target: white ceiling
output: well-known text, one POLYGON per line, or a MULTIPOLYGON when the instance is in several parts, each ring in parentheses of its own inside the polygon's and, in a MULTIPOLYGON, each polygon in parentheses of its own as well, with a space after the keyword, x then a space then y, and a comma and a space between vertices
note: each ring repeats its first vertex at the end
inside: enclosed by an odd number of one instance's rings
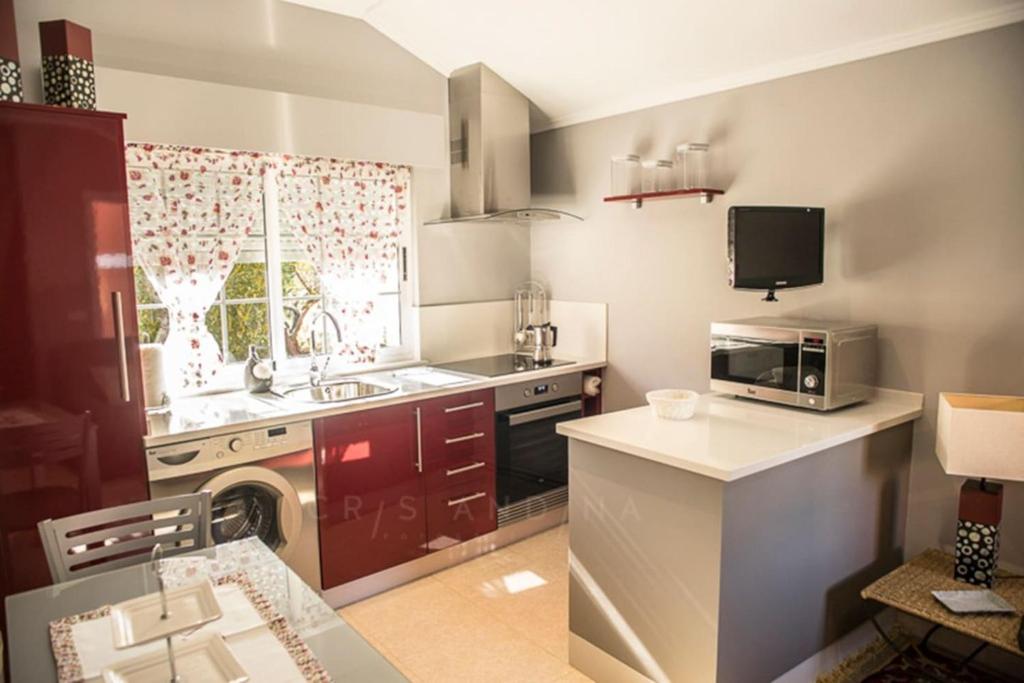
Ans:
POLYGON ((536 106, 534 130, 562 126, 842 63, 1024 20, 1024 0, 679 0, 286 0, 362 19, 446 76, 455 68, 478 61, 486 64, 530 98, 536 106))

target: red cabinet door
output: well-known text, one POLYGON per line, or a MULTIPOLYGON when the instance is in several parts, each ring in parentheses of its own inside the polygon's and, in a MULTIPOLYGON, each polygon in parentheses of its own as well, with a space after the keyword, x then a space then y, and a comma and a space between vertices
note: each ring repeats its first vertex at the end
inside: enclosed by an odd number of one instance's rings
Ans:
POLYGON ((496 485, 494 391, 488 389, 464 393, 425 401, 419 404, 422 426, 423 475, 426 495, 427 535, 428 549, 432 551, 441 549, 496 529, 495 489, 496 485))
POLYGON ((318 506, 323 587, 327 589, 420 557, 426 553, 426 526, 422 483, 419 470, 416 407, 410 403, 329 417, 316 421, 314 434, 316 451, 318 506))
POLYGON ((0 102, 0 356, 4 364, 0 386, 0 617, 3 595, 51 583, 36 526, 38 521, 148 498, 148 488, 143 446, 144 425, 121 115, 0 102))

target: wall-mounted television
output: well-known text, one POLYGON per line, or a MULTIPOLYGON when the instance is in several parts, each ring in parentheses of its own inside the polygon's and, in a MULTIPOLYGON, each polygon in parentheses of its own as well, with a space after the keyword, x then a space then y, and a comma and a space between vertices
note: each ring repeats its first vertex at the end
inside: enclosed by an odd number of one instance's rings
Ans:
POLYGON ((776 301, 775 290, 821 284, 824 276, 824 208, 806 207, 752 206, 734 206, 729 208, 729 262, 730 284, 734 289, 763 290, 768 292, 765 301, 776 301))

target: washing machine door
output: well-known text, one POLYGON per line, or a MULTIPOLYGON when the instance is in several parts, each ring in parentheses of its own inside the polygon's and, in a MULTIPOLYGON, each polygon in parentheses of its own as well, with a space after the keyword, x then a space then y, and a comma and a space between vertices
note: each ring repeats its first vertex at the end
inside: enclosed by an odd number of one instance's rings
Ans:
POLYGON ((224 543, 252 536, 256 536, 283 559, 287 559, 296 545, 302 525, 302 509, 299 497, 294 487, 280 473, 257 466, 242 466, 217 475, 202 485, 201 489, 212 491, 212 534, 214 543, 224 543))

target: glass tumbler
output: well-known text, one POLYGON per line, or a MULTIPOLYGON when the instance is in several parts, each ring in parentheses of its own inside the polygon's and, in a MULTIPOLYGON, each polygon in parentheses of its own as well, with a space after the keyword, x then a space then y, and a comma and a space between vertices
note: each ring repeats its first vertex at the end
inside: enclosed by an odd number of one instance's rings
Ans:
POLYGON ((708 184, 708 153, 709 145, 705 143, 682 143, 676 147, 675 166, 676 184, 679 189, 689 189, 706 188, 708 184))
POLYGON ((641 185, 640 176, 640 161, 639 156, 632 154, 611 157, 611 177, 610 192, 612 196, 630 195, 639 193, 641 185))

